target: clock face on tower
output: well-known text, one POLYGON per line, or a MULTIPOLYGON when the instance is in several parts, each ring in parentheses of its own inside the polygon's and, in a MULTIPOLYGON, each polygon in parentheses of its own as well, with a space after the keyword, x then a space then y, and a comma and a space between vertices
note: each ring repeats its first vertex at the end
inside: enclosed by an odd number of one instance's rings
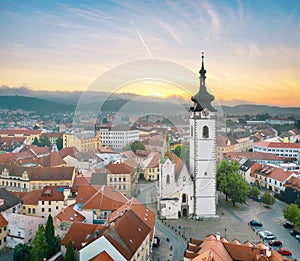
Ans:
POLYGON ((209 111, 206 107, 202 112, 203 117, 204 116, 208 116, 209 115, 209 111))

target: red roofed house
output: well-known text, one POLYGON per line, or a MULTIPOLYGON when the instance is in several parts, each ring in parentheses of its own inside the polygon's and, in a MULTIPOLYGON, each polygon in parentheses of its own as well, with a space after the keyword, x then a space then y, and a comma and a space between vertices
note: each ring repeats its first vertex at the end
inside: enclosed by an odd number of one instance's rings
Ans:
POLYGON ((297 174, 291 171, 286 171, 280 168, 274 167, 276 166, 266 165, 262 165, 262 166, 254 171, 256 183, 258 185, 261 187, 264 187, 276 193, 279 193, 284 190, 284 184, 292 177, 297 177, 297 174))
POLYGON ((79 186, 78 189, 76 199, 76 204, 75 209, 81 213, 87 219, 87 223, 99 224, 103 224, 107 218, 109 214, 122 206, 123 204, 128 202, 128 198, 126 198, 123 194, 113 187, 104 185, 100 186, 95 186, 89 185, 87 186, 79 186))
MULTIPOLYGON (((237 240, 233 240, 230 244, 226 238, 220 238, 220 235, 208 235, 204 240, 194 239, 196 238, 191 238, 184 255, 184 261, 231 261, 240 260, 263 261, 283 261, 287 259, 273 249, 261 242, 255 245, 254 245, 248 241, 242 244, 237 240)), ((291 261, 296 261, 296 259, 291 259, 291 261)))
POLYGON ((170 134, 166 133, 165 143, 164 148, 164 152, 160 160, 159 188, 158 211, 159 209, 161 219, 177 219, 181 217, 190 217, 193 213, 194 209, 193 206, 193 196, 194 188, 192 179, 186 166, 182 160, 178 157, 177 157, 175 153, 171 151, 169 139, 169 135, 170 134))
POLYGON ((0 133, 0 137, 29 137, 30 139, 30 143, 32 143, 36 137, 37 138, 39 139, 41 134, 42 134, 42 130, 31 130, 25 129, 21 128, 23 129, 17 129, 1 130, 0 133))
POLYGON ((5 219, 1 213, 0 214, 0 251, 6 247, 7 237, 8 230, 7 227, 8 223, 6 219, 5 219))
POLYGON ((67 244, 69 239, 73 240, 75 249, 75 261, 96 260, 104 260, 100 257, 104 257, 108 260, 116 260, 120 261, 133 260, 140 261, 145 260, 149 260, 150 256, 150 229, 133 210, 128 210, 118 219, 110 223, 107 227, 103 226, 78 223, 74 223, 62 241, 62 252, 65 254, 67 244), (78 233, 79 230, 82 233, 78 233))
POLYGON ((137 170, 133 163, 129 160, 128 160, 123 163, 111 163, 107 165, 108 172, 107 175, 107 185, 114 187, 124 194, 127 197, 131 197, 136 187, 136 184, 138 179, 137 174, 137 170))

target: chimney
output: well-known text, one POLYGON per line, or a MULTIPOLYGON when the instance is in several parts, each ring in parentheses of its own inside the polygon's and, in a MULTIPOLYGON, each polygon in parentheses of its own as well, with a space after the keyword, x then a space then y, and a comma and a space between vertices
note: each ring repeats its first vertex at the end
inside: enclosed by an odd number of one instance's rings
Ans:
POLYGON ((217 232, 216 234, 216 238, 219 242, 220 240, 220 232, 217 232))

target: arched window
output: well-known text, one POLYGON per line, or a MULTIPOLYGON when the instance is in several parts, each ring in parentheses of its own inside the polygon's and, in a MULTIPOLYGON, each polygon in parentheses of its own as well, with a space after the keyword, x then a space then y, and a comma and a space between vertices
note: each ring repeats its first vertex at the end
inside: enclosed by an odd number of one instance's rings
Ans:
POLYGON ((186 194, 183 194, 182 197, 182 203, 186 203, 187 202, 187 198, 186 194))
POLYGON ((169 184, 170 184, 170 176, 168 174, 166 178, 166 183, 169 184))
POLYGON ((202 132, 202 137, 205 138, 209 138, 209 128, 206 126, 204 126, 202 132))

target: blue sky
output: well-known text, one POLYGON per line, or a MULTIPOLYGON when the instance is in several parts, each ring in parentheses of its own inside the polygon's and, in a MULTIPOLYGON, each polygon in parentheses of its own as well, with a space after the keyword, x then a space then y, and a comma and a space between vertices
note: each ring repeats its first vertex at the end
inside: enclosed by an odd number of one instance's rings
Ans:
MULTIPOLYGON (((161 59, 178 63, 196 72, 199 71, 201 51, 205 52, 208 84, 213 87, 216 96, 222 103, 253 103, 292 106, 300 106, 300 1, 289 0, 283 1, 140 1, 16 1, 2 0, 0 4, 0 86, 18 87, 23 86, 38 90, 85 90, 99 75, 118 65, 141 59, 161 59)), ((126 90, 134 92, 134 87, 126 90)))

